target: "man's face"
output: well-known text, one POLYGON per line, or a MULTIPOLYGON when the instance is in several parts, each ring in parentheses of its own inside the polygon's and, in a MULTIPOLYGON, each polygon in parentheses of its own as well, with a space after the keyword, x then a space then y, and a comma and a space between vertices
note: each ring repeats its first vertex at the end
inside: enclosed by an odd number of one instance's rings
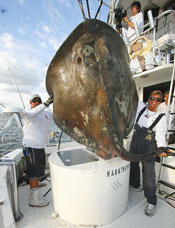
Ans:
POLYGON ((34 108, 42 103, 41 99, 37 97, 35 98, 30 101, 31 108, 34 108))
POLYGON ((168 103, 169 94, 165 94, 164 97, 165 104, 167 105, 168 103))
POLYGON ((138 6, 134 6, 131 8, 131 12, 132 16, 134 16, 139 13, 139 11, 137 7, 138 6))
POLYGON ((156 111, 158 106, 161 102, 161 95, 157 94, 158 95, 151 95, 153 96, 149 97, 148 102, 148 110, 155 112, 156 111))

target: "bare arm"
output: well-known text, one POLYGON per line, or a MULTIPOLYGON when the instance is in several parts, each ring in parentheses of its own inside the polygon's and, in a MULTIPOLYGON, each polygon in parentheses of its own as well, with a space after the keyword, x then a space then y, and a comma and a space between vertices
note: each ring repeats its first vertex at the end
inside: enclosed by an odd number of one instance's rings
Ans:
POLYGON ((134 26, 134 22, 133 24, 130 20, 129 22, 127 15, 126 17, 123 17, 123 21, 128 24, 128 27, 129 25, 132 29, 136 28, 134 26))

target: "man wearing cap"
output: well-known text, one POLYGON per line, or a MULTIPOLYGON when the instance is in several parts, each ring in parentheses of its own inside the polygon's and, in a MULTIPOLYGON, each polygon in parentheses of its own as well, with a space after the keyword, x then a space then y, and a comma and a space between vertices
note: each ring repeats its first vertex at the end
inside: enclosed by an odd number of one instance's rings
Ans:
POLYGON ((48 205, 49 203, 48 201, 39 197, 38 179, 44 176, 45 168, 45 152, 44 148, 47 146, 49 137, 49 123, 52 118, 53 114, 47 107, 52 103, 52 97, 42 104, 42 98, 37 94, 33 94, 30 100, 31 109, 25 111, 21 114, 23 126, 23 139, 22 143, 24 147, 23 153, 26 161, 27 171, 27 177, 29 178, 30 192, 29 206, 38 207, 43 207, 48 205))

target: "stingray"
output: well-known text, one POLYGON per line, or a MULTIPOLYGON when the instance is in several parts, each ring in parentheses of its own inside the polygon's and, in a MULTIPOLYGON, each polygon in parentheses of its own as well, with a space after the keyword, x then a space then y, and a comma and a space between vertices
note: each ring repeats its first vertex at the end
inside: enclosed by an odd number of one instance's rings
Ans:
POLYGON ((143 160, 149 156, 145 154, 140 155, 129 153, 123 146, 123 139, 127 137, 133 127, 138 101, 138 97, 136 87, 129 66, 129 58, 127 49, 123 40, 117 32, 109 25, 97 19, 88 19, 77 26, 64 42, 56 53, 49 66, 46 78, 46 87, 49 95, 54 97, 53 104, 54 121, 63 131, 78 142, 85 145, 93 150, 96 154, 105 159, 109 159, 118 156, 125 160, 134 161, 143 160))

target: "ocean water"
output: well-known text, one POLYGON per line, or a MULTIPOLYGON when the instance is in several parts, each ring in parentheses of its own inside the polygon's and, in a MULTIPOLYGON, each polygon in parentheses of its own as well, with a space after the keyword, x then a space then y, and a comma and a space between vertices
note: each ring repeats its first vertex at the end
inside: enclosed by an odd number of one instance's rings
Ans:
MULTIPOLYGON (((22 148, 22 140, 23 134, 21 129, 19 128, 18 127, 15 120, 14 120, 12 125, 6 135, 2 138, 0 138, 0 157, 5 154, 10 152, 15 149, 20 148, 22 148)), ((59 138, 61 131, 55 124, 53 121, 51 122, 50 123, 50 130, 52 136, 54 136, 50 138, 50 140, 49 144, 53 145, 54 144, 58 143, 59 138), (54 135, 53 133, 54 131, 54 135)), ((1 131, 7 122, 9 118, 9 116, 4 115, 0 114, 0 131, 1 131)), ((64 133, 63 133, 61 138, 61 142, 66 142, 74 140, 72 139, 67 135, 64 133)))

